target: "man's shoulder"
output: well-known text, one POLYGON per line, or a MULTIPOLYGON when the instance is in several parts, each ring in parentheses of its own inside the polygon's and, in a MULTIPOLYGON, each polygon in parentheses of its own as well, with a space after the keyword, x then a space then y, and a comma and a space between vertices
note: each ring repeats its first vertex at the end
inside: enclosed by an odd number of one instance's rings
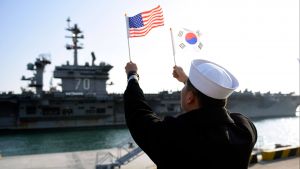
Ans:
POLYGON ((246 116, 240 113, 230 113, 230 117, 232 118, 234 122, 237 127, 246 131, 250 134, 253 139, 253 141, 256 141, 257 137, 257 131, 255 126, 253 122, 246 116))
POLYGON ((246 125, 247 124, 252 123, 252 121, 246 116, 241 113, 231 113, 229 114, 232 119, 233 119, 235 123, 240 124, 246 125))

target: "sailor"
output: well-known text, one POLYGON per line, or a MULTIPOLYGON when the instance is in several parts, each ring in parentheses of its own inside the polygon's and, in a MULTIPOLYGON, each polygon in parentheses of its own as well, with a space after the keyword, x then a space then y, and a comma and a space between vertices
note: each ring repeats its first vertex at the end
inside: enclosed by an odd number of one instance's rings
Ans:
MULTIPOLYGON (((166 168, 173 169, 193 169, 198 168, 221 169, 244 169, 248 168, 250 156, 257 139, 257 133, 254 124, 246 117, 239 113, 231 113, 226 108, 227 99, 239 85, 238 81, 229 71, 215 63, 204 60, 193 60, 190 67, 189 76, 186 75, 182 68, 178 66, 174 66, 173 75, 178 81, 184 83, 184 87, 181 91, 181 107, 184 113, 176 117, 168 117, 160 118, 150 107, 145 99, 143 92, 138 83, 139 79, 137 64, 130 62, 125 66, 128 83, 124 96, 124 105, 126 121, 127 125, 132 136, 135 141, 157 166, 158 169, 162 169, 166 168)), ((157 80, 156 83, 162 83, 157 80)))

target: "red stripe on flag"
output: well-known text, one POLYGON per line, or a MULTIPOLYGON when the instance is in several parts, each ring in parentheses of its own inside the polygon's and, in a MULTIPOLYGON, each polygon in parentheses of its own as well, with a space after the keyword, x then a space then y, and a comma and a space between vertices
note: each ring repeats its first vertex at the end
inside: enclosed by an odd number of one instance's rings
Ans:
POLYGON ((136 33, 136 32, 130 35, 130 37, 140 37, 144 36, 153 28, 160 27, 158 26, 162 26, 165 24, 161 23, 163 24, 153 25, 145 31, 142 33, 136 33))
POLYGON ((157 6, 157 7, 151 10, 143 12, 141 14, 143 21, 144 26, 139 28, 130 28, 129 31, 129 36, 130 38, 135 37, 140 37, 144 36, 152 29, 161 26, 165 25, 164 24, 164 19, 162 10, 160 6, 157 6))

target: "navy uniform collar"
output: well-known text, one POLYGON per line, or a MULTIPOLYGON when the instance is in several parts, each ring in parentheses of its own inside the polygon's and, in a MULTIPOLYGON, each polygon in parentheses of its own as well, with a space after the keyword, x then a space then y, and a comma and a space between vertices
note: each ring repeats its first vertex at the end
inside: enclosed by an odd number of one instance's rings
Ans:
POLYGON ((194 121, 198 123, 200 122, 203 123, 216 123, 223 124, 234 123, 234 122, 230 116, 230 113, 226 108, 222 107, 204 107, 206 108, 201 108, 190 111, 185 113, 178 116, 178 118, 182 119, 186 119, 192 121, 190 122, 194 121))

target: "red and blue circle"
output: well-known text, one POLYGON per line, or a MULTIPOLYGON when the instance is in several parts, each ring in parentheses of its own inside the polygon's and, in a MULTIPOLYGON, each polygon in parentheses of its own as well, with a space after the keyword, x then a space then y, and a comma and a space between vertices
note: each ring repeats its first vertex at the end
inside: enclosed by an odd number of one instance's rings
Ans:
POLYGON ((197 43, 197 37, 194 33, 190 32, 186 34, 185 37, 185 41, 190 44, 193 45, 197 43))

